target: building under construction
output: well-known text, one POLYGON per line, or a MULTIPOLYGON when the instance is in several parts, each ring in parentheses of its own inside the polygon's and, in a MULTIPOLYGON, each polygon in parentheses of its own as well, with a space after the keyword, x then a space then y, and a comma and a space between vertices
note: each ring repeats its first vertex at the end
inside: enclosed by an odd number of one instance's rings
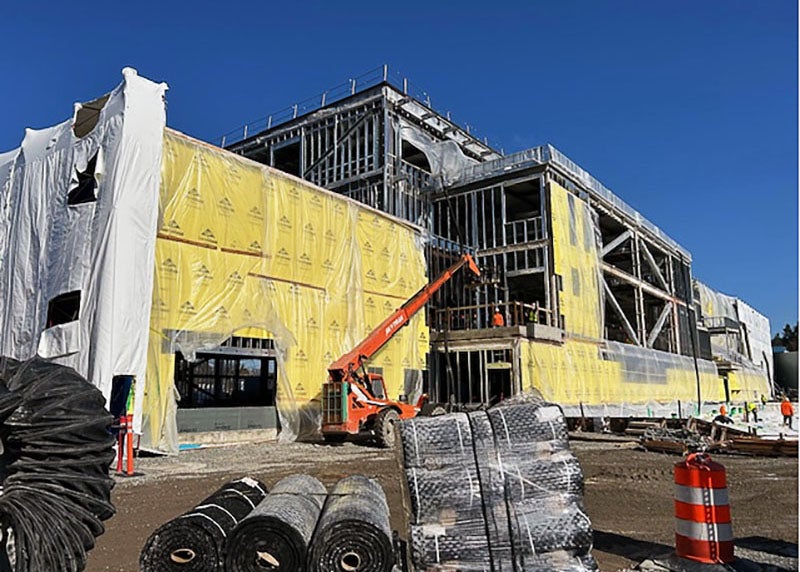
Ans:
POLYGON ((421 227, 427 234, 426 258, 431 276, 461 251, 473 252, 490 279, 474 288, 456 281, 438 296, 428 315, 431 343, 427 388, 437 401, 491 403, 532 386, 565 405, 640 405, 664 402, 707 400, 751 398, 767 392, 771 379, 770 331, 767 320, 742 301, 716 293, 692 278, 690 253, 551 144, 505 155, 432 108, 426 96, 415 97, 406 80, 393 81, 386 67, 226 136, 222 142, 228 149, 362 202, 421 227), (505 326, 492 327, 491 318, 499 309, 505 326))
POLYGON ((166 128, 165 88, 125 69, 123 83, 109 94, 76 107, 72 118, 52 128, 27 131, 20 147, 0 156, 0 354, 23 360, 37 354, 75 368, 109 396, 114 376, 136 378, 134 426, 145 448, 176 452, 179 432, 280 427, 287 438, 318 427, 320 394, 328 366, 466 250, 483 268, 482 282, 455 278, 368 363, 373 372, 383 374, 389 398, 413 401, 424 391, 441 403, 490 404, 531 388, 570 411, 587 415, 669 414, 690 411, 699 401, 749 400, 770 392, 769 322, 747 304, 691 280, 691 254, 559 151, 547 145, 507 155, 474 136, 382 68, 225 138, 221 149, 166 128))

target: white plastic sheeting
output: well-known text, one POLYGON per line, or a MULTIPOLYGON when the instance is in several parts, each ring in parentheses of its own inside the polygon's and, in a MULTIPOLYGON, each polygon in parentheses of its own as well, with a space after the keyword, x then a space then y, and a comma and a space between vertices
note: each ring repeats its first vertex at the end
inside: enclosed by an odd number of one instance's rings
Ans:
POLYGON ((770 381, 773 381, 773 355, 771 341, 771 331, 768 318, 740 299, 737 299, 737 311, 740 323, 744 326, 746 339, 749 344, 751 361, 763 371, 766 366, 770 381))
POLYGON ((125 68, 121 85, 112 91, 99 113, 80 114, 81 104, 76 104, 73 118, 49 129, 27 130, 21 147, 0 157, 0 354, 24 360, 37 354, 74 368, 109 396, 114 375, 137 376, 135 418, 138 432, 146 368, 148 333, 153 283, 153 269, 165 109, 164 98, 167 87, 139 77, 134 69, 125 68), (48 323, 48 306, 55 297, 75 291, 80 292, 78 319, 52 325, 48 323), (75 204, 69 204, 68 196, 90 177, 94 178, 94 191, 75 204), (86 130, 87 115, 97 117, 96 125, 82 137, 76 137, 73 126, 81 123, 81 133, 86 130))
POLYGON ((466 168, 477 164, 477 161, 465 155, 457 143, 451 140, 443 141, 437 140, 423 132, 418 128, 401 120, 400 129, 400 135, 403 140, 407 141, 422 151, 430 163, 432 175, 441 176, 444 184, 448 185, 466 168))
POLYGON ((766 373, 771 382, 773 374, 773 362, 769 319, 741 299, 718 292, 699 281, 695 280, 694 284, 699 300, 702 314, 707 326, 716 324, 721 318, 731 320, 728 325, 735 326, 737 332, 735 340, 724 334, 711 334, 712 354, 753 369, 766 373))

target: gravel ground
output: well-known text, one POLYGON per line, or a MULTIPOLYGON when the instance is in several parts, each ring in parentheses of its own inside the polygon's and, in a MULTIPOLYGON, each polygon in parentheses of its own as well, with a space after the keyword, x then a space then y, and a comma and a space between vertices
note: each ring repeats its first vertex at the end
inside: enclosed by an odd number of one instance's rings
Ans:
MULTIPOLYGON (((270 486, 287 474, 302 472, 314 475, 330 488, 339 478, 349 474, 363 474, 377 479, 385 489, 392 513, 392 526, 401 532, 406 526, 397 461, 393 452, 353 444, 331 445, 299 443, 289 444, 264 443, 184 451, 179 456, 140 459, 137 468, 144 476, 120 480, 113 496, 118 511, 116 516, 106 523, 107 529, 90 555, 88 572, 134 572, 138 570, 138 554, 148 535, 159 525, 189 509, 229 479, 248 475, 258 478, 270 486)), ((586 481, 585 503, 595 529, 595 555, 603 571, 626 569, 646 559, 656 557, 670 551, 674 537, 672 467, 678 457, 632 449, 631 443, 573 441, 572 446, 582 464, 586 481)), ((720 456, 714 458, 726 466, 738 556, 756 561, 770 561, 787 569, 797 569, 798 503, 798 460, 720 456)))

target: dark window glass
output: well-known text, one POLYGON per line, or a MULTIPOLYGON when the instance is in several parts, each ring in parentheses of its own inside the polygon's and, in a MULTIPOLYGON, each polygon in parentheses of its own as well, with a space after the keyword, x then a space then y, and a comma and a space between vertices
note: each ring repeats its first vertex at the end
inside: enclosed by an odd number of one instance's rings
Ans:
POLYGON ((275 404, 276 383, 277 369, 275 359, 270 357, 253 357, 249 356, 198 354, 196 362, 187 362, 181 353, 176 353, 175 382, 181 397, 179 407, 185 408, 208 407, 220 407, 271 406, 275 404))

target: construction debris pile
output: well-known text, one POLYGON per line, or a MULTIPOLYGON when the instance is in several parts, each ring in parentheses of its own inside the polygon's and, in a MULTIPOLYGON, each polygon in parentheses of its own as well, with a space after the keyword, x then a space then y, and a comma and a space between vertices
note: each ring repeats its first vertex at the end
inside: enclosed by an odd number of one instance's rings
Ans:
POLYGON ((113 420, 106 408, 102 393, 72 369, 36 358, 23 363, 0 357, 0 439, 3 445, 0 460, 0 478, 3 484, 0 499, 0 534, 3 540, 0 552, 0 569, 18 572, 36 572, 49 571, 78 572, 85 569, 87 553, 95 544, 95 538, 104 532, 103 521, 113 516, 115 510, 109 496, 115 483, 107 471, 114 456, 114 438, 108 430, 113 420))
POLYGON ((560 407, 549 404, 526 403, 500 406, 487 410, 408 420, 400 425, 404 471, 411 503, 410 539, 412 564, 419 570, 431 571, 454 570, 529 571, 540 570, 584 571, 598 569, 591 555, 592 528, 582 504, 583 482, 582 471, 568 444, 566 423, 560 407))
POLYGON ((696 451, 707 450, 711 445, 711 441, 698 433, 688 430, 687 428, 673 429, 657 426, 647 428, 641 436, 641 442, 647 448, 649 443, 656 447, 658 443, 662 444, 663 449, 681 453, 685 451, 696 451))
POLYGON ((265 484, 248 478, 230 482, 186 514, 166 523, 149 538, 141 553, 140 568, 142 572, 249 572, 267 569, 279 572, 340 572, 346 570, 365 572, 390 572, 396 562, 389 520, 389 510, 384 491, 377 482, 362 476, 349 476, 339 481, 330 495, 321 482, 308 475, 297 474, 284 477, 268 494, 265 484))
POLYGON ((651 422, 640 436, 640 442, 643 447, 652 451, 682 454, 688 452, 702 451, 763 456, 779 456, 798 457, 798 439, 759 437, 751 432, 735 428, 722 423, 711 422, 696 418, 690 418, 681 428, 668 428, 657 422, 651 422))

